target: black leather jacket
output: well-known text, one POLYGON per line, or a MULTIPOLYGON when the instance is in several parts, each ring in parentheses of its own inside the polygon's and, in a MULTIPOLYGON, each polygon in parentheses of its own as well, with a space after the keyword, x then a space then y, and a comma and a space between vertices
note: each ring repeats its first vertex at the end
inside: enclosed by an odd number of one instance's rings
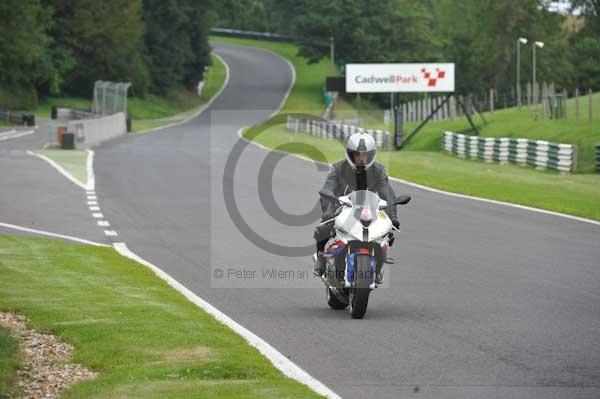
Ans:
MULTIPOLYGON (((349 193, 356 190, 356 173, 348 163, 345 158, 333 164, 323 186, 323 190, 331 192, 338 197, 349 193)), ((390 185, 387 173, 384 166, 378 162, 374 162, 372 166, 366 170, 367 190, 378 193, 380 198, 385 200, 390 204, 396 199, 396 195, 390 185)), ((332 200, 327 198, 321 197, 321 206, 324 214, 332 214, 339 205, 332 200)), ((396 205, 390 205, 385 211, 392 220, 396 219, 396 205)))

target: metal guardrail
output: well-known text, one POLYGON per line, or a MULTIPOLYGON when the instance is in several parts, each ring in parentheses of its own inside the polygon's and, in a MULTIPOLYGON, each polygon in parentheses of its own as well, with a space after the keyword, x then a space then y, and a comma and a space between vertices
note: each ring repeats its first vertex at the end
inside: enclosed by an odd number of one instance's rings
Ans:
POLYGON ((35 115, 31 114, 26 114, 0 109, 0 119, 8 122, 17 124, 21 125, 34 126, 35 124, 35 115))
POLYGON ((311 119, 295 118, 288 115, 287 122, 287 129, 295 133, 304 132, 316 137, 330 139, 347 140, 352 134, 359 133, 365 133, 371 135, 375 140, 377 147, 385 149, 390 149, 392 144, 392 139, 388 131, 366 129, 352 125, 346 125, 333 123, 321 120, 311 119))
POLYGON ((250 31, 238 30, 234 29, 218 28, 214 28, 210 30, 210 34, 219 36, 234 37, 264 40, 286 42, 292 42, 293 38, 289 36, 282 35, 270 33, 250 31))
POLYGON ((472 136, 450 132, 442 132, 441 150, 463 157, 476 158, 491 162, 527 164, 541 168, 558 170, 562 172, 572 172, 576 170, 577 156, 577 145, 556 143, 545 141, 520 138, 501 138, 472 136))

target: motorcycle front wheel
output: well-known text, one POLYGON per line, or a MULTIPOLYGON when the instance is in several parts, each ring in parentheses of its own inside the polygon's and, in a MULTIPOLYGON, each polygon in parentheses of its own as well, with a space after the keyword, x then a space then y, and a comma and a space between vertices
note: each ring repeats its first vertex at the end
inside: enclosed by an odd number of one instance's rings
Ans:
POLYGON ((356 259, 354 275, 352 286, 350 289, 349 304, 350 305, 349 310, 352 317, 356 319, 362 319, 366 313, 370 291, 370 287, 373 277, 370 270, 370 255, 357 255, 356 259))

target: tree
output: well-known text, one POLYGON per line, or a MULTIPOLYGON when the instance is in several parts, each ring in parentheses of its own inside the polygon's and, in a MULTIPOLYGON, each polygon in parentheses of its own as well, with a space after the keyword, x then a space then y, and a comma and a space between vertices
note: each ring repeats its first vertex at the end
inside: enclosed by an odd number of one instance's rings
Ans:
POLYGON ((65 84, 69 93, 90 97, 95 80, 132 81, 132 91, 141 95, 146 92, 148 85, 148 72, 141 55, 141 48, 144 30, 142 19, 142 0, 105 0, 101 2, 93 0, 45 0, 54 7, 54 17, 55 23, 51 30, 54 40, 52 48, 55 53, 74 58, 76 66, 65 78, 65 84))
POLYGON ((44 30, 49 22, 47 11, 41 4, 39 0, 3 0, 0 4, 0 105, 12 108, 23 108, 32 107, 37 104, 37 94, 35 90, 35 80, 41 77, 36 73, 42 73, 35 68, 39 60, 46 53, 49 39, 44 30))
POLYGON ((172 0, 144 0, 144 20, 146 27, 144 57, 149 68, 152 82, 151 91, 162 95, 167 94, 170 89, 186 84, 190 86, 195 81, 201 80, 205 65, 210 65, 208 35, 214 16, 210 11, 210 5, 209 1, 195 0, 180 1, 172 0))

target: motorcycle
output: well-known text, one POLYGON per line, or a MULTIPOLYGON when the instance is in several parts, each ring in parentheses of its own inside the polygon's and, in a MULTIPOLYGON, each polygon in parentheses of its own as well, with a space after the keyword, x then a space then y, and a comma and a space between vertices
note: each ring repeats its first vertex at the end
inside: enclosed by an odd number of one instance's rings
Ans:
MULTIPOLYGON (((326 260, 326 269, 321 278, 326 287, 327 304, 334 309, 344 309, 348 307, 352 318, 362 319, 366 313, 370 292, 377 287, 377 275, 381 272, 384 263, 394 263, 388 256, 392 231, 399 231, 392 223, 384 210, 388 207, 388 203, 379 197, 377 193, 366 190, 359 190, 338 198, 331 193, 320 190, 319 194, 341 204, 330 218, 322 222, 321 226, 333 223, 332 237, 325 244, 323 255, 326 260)), ((395 199, 392 205, 403 205, 408 203, 412 197, 405 195, 395 199)))

